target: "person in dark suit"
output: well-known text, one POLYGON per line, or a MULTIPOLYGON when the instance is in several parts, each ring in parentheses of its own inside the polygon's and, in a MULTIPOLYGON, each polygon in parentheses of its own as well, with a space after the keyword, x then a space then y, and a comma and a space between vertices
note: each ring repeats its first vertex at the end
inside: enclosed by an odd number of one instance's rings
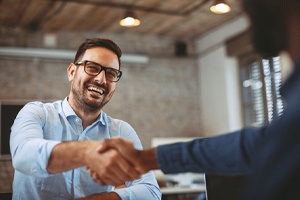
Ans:
MULTIPOLYGON (((300 199, 300 76, 300 0, 243 0, 244 9, 250 19, 254 47, 264 57, 273 57, 283 51, 287 52, 294 64, 294 70, 281 89, 281 94, 285 102, 285 109, 280 117, 268 125, 258 128, 244 128, 238 131, 211 138, 201 138, 188 142, 169 144, 143 150, 135 150, 131 142, 120 138, 109 139, 105 140, 99 153, 111 148, 117 149, 119 153, 128 159, 136 169, 143 173, 153 169, 160 169, 165 173, 196 172, 212 174, 235 175, 249 176, 250 180, 244 188, 243 199, 259 199, 264 200, 289 199, 300 199)), ((105 185, 110 181, 100 174, 90 171, 95 181, 105 185)))

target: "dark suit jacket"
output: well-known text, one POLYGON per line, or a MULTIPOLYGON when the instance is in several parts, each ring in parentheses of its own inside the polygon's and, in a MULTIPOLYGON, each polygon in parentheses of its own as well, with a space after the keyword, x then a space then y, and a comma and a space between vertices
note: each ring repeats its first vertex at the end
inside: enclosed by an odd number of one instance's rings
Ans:
POLYGON ((291 76, 284 85, 281 92, 286 100, 286 104, 284 112, 280 119, 276 121, 268 127, 268 132, 272 133, 271 137, 265 137, 260 141, 258 150, 257 149, 252 179, 252 183, 247 195, 249 200, 255 199, 260 200, 280 200, 284 199, 289 200, 300 200, 300 59, 299 59, 291 76))

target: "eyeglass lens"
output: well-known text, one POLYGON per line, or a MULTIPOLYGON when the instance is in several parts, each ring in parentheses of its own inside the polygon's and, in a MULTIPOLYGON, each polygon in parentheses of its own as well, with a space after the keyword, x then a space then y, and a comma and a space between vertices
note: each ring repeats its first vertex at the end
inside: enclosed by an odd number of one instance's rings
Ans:
POLYGON ((112 68, 107 68, 102 66, 98 64, 93 62, 87 61, 85 64, 85 71, 87 74, 95 76, 99 74, 103 69, 105 72, 105 76, 107 80, 114 81, 118 81, 120 77, 120 71, 112 68))

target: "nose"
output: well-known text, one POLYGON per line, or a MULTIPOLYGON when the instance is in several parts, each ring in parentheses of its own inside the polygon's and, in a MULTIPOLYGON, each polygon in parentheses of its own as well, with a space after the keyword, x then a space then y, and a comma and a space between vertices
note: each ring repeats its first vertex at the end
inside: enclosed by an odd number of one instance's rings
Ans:
POLYGON ((106 83, 105 70, 102 70, 96 77, 95 75, 95 79, 94 77, 95 81, 96 81, 100 83, 101 84, 105 84, 106 83))

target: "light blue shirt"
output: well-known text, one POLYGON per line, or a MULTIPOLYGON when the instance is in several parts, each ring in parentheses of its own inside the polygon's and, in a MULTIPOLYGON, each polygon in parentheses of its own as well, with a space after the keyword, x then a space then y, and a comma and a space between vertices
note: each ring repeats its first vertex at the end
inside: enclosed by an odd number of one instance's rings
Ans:
POLYGON ((127 123, 121 120, 111 118, 102 112, 98 119, 84 130, 83 129, 81 120, 73 111, 66 98, 64 101, 58 101, 51 103, 32 102, 25 105, 23 109, 19 112, 11 129, 10 145, 13 164, 15 171, 13 186, 13 200, 21 199, 40 200, 63 200, 74 199, 88 196, 92 194, 115 191, 123 200, 146 200, 161 199, 161 193, 153 172, 146 173, 139 179, 132 182, 126 182, 126 188, 116 189, 112 186, 102 186, 94 182, 86 170, 86 167, 82 167, 59 174, 49 174, 46 169, 51 152, 55 145, 63 141, 98 140, 120 136, 132 141, 137 149, 142 149, 142 145, 134 129, 127 123))

